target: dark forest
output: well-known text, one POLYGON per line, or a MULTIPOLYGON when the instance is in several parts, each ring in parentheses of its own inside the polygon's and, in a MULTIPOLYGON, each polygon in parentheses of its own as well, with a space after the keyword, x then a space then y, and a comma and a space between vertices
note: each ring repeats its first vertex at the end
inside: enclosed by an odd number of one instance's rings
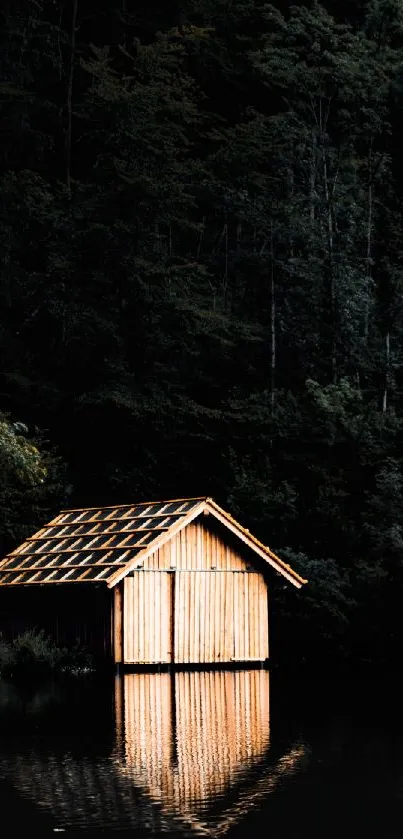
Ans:
POLYGON ((212 496, 310 581, 300 594, 277 587, 275 615, 277 656, 290 662, 353 668, 369 665, 392 668, 403 652, 400 594, 403 587, 403 11, 401 0, 383 0, 268 4, 260 0, 109 0, 2 0, 0 34, 0 543, 2 555, 61 508, 202 495, 212 496))

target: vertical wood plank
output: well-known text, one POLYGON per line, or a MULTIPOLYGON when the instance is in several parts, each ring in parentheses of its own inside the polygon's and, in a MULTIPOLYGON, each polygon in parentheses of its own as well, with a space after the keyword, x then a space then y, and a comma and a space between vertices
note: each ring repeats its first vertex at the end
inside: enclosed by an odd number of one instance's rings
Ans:
POLYGON ((129 613, 125 627, 125 649, 126 647, 125 660, 130 663, 135 657, 135 644, 137 643, 136 634, 136 614, 138 598, 137 585, 137 580, 135 576, 126 579, 129 585, 127 592, 127 599, 129 606, 129 613))
POLYGON ((123 619, 123 583, 118 583, 114 588, 113 616, 114 620, 114 659, 115 663, 120 663, 124 660, 123 641, 123 634, 124 630, 123 619))
POLYGON ((175 571, 174 590, 174 601, 172 605, 172 609, 174 630, 173 646, 174 650, 174 662, 179 664, 179 634, 180 618, 179 614, 180 608, 180 588, 179 584, 180 580, 180 571, 175 571))
POLYGON ((195 591, 195 581, 196 573, 194 570, 187 576, 189 576, 190 610, 188 618, 189 622, 189 632, 190 636, 189 649, 190 650, 189 657, 189 662, 191 663, 195 661, 195 634, 197 613, 195 591))
MULTIPOLYGON (((192 625, 190 620, 191 610, 191 598, 190 585, 191 573, 184 573, 184 619, 183 623, 184 643, 184 663, 189 663, 190 659, 190 652, 192 625)), ((191 557, 190 554, 188 554, 190 561, 191 557)))
POLYGON ((194 601, 193 612, 194 637, 193 658, 193 663, 200 663, 200 615, 201 609, 200 586, 200 571, 195 571, 193 575, 193 582, 194 594, 193 603, 194 601))
POLYGON ((238 574, 239 584, 239 624, 240 628, 239 647, 239 657, 241 661, 245 660, 245 593, 244 578, 245 574, 243 573, 238 574))
POLYGON ((138 602, 139 624, 138 633, 139 631, 138 651, 139 659, 138 659, 141 664, 144 660, 144 622, 145 618, 144 585, 144 571, 141 570, 137 572, 138 574, 138 602))
POLYGON ((200 569, 203 567, 203 530, 202 526, 200 522, 196 522, 197 534, 197 568, 200 569))
POLYGON ((145 633, 144 633, 146 641, 145 654, 146 661, 152 665, 155 661, 155 614, 156 610, 155 591, 158 579, 161 573, 159 570, 150 574, 146 574, 147 592, 145 600, 145 633))
POLYGON ((193 568, 195 571, 198 567, 198 550, 197 541, 198 537, 197 526, 194 521, 192 524, 192 541, 193 563, 193 568))
POLYGON ((239 660, 239 642, 240 626, 239 603, 239 576, 235 571, 233 574, 234 610, 233 608, 234 620, 234 660, 239 660))
POLYGON ((147 560, 147 568, 151 570, 152 570, 158 567, 158 551, 153 551, 150 555, 147 560))
POLYGON ((160 653, 160 662, 170 662, 172 648, 171 641, 172 630, 171 607, 170 609, 171 599, 170 593, 171 585, 171 574, 167 573, 161 576, 160 585, 160 596, 159 615, 160 633, 159 637, 160 653))
POLYGON ((225 571, 220 573, 221 581, 220 615, 220 661, 224 662, 227 660, 226 657, 227 629, 225 621, 226 597, 226 581, 227 575, 225 571))
MULTIPOLYGON (((185 662, 189 663, 191 659, 191 645, 193 626, 191 619, 191 573, 187 572, 185 579, 186 594, 185 603, 185 613, 184 628, 186 639, 185 662)), ((191 550, 191 542, 189 547, 191 550)))
POLYGON ((221 539, 216 534, 215 545, 215 560, 214 564, 219 572, 223 567, 223 544, 221 539))
POLYGON ((260 641, 260 575, 256 575, 256 620, 255 624, 256 630, 256 643, 257 657, 262 660, 261 656, 260 641))
POLYGON ((139 662, 139 600, 139 577, 137 572, 133 577, 133 623, 132 646, 132 662, 139 662))
POLYGON ((140 579, 141 571, 134 573, 133 580, 133 634, 132 638, 133 650, 133 655, 132 660, 135 664, 141 661, 140 640, 140 604, 141 600, 140 579))
POLYGON ((164 608, 164 614, 162 624, 163 628, 165 619, 168 630, 167 637, 163 633, 162 638, 165 644, 167 660, 172 663, 176 660, 176 644, 175 640, 176 622, 176 587, 177 573, 175 569, 167 578, 167 585, 165 589, 164 608))
POLYGON ((209 647, 208 662, 214 662, 214 638, 215 622, 214 624, 215 616, 215 590, 216 576, 210 572, 209 574, 210 580, 209 614, 209 647))
POLYGON ((153 640, 151 654, 151 661, 157 663, 162 661, 161 656, 161 624, 160 620, 161 602, 161 586, 164 574, 163 573, 153 574, 153 577, 151 595, 154 601, 153 606, 153 622, 152 634, 153 640))
POLYGON ((222 640, 221 617, 222 613, 222 584, 223 574, 220 572, 213 572, 215 579, 215 592, 214 609, 215 613, 214 618, 214 633, 215 637, 214 648, 214 661, 219 662, 222 657, 222 652, 221 648, 222 640))
POLYGON ((219 541, 216 533, 213 533, 212 540, 212 565, 215 569, 219 567, 219 541))
POLYGON ((226 571, 222 571, 221 574, 221 628, 220 651, 220 660, 224 662, 228 661, 227 656, 227 649, 229 627, 227 623, 228 618, 227 611, 227 579, 228 575, 226 571))
POLYGON ((191 661, 195 664, 197 661, 196 649, 197 651, 197 640, 199 621, 199 615, 200 605, 197 598, 197 581, 198 575, 197 571, 192 571, 191 590, 192 611, 190 615, 190 619, 192 623, 192 646, 190 651, 191 661))
POLYGON ((262 578, 259 574, 257 584, 257 599, 258 603, 257 610, 257 630, 258 642, 257 640, 259 660, 263 660, 265 657, 263 651, 262 639, 261 624, 262 617, 261 612, 261 592, 262 578))
POLYGON ((178 613, 179 622, 178 633, 178 663, 184 663, 184 655, 185 633, 184 629, 185 625, 185 592, 184 588, 185 584, 183 572, 179 572, 178 576, 179 588, 179 593, 178 602, 179 606, 178 613))
POLYGON ((243 609, 243 574, 236 573, 237 590, 238 604, 238 617, 237 621, 238 631, 238 649, 237 660, 242 660, 243 652, 243 636, 244 632, 243 609))
POLYGON ((247 660, 251 658, 250 648, 249 625, 249 578, 250 576, 248 572, 243 573, 244 583, 244 659, 247 660))
POLYGON ((204 656, 203 661, 208 664, 209 661, 209 631, 210 609, 210 603, 211 599, 210 594, 210 575, 204 572, 203 573, 203 578, 205 589, 205 596, 204 600, 205 608, 204 635, 204 656))
POLYGON ((250 626, 250 638, 251 656, 254 660, 259 658, 258 650, 257 625, 256 617, 257 618, 258 605, 257 592, 257 574, 253 573, 249 574, 250 598, 249 614, 250 626))
POLYGON ((208 558, 207 559, 208 551, 208 531, 205 526, 204 524, 203 529, 202 558, 201 568, 206 570, 207 566, 208 558))
POLYGON ((268 657, 268 612, 267 608, 268 600, 266 583, 262 577, 260 577, 259 582, 259 648, 261 661, 268 657))
POLYGON ((149 663, 149 648, 150 626, 152 615, 150 615, 150 610, 152 606, 152 602, 150 601, 149 590, 149 583, 153 575, 154 577, 154 571, 152 574, 143 572, 143 580, 144 614, 143 623, 144 621, 143 638, 144 638, 143 645, 143 659, 144 663, 149 663))
POLYGON ((220 575, 213 571, 211 573, 214 580, 214 596, 212 605, 213 615, 213 632, 212 655, 212 659, 215 664, 218 660, 219 644, 219 629, 218 622, 220 586, 220 575))
POLYGON ((161 572, 145 573, 145 659, 146 663, 152 663, 156 660, 153 654, 153 650, 154 646, 153 641, 153 631, 155 628, 155 598, 154 585, 158 577, 161 572))
POLYGON ((231 572, 226 571, 223 576, 224 592, 223 596, 224 598, 223 636, 224 661, 229 662, 233 657, 233 584, 233 576, 231 572))
POLYGON ((206 552, 206 559, 205 566, 206 570, 210 570, 211 569, 212 559, 212 535, 210 531, 207 531, 206 552))
POLYGON ((206 661, 205 656, 205 625, 206 603, 206 574, 202 572, 199 572, 200 592, 200 608, 199 631, 199 660, 202 664, 206 661))
POLYGON ((181 531, 182 551, 182 555, 184 560, 182 564, 182 567, 184 570, 189 568, 189 564, 188 541, 188 529, 186 528, 181 531))
POLYGON ((177 564, 177 536, 175 536, 170 542, 170 568, 176 568, 177 564))
POLYGON ((130 612, 129 601, 131 590, 131 578, 127 577, 121 582, 123 599, 122 602, 122 626, 124 631, 122 638, 122 646, 123 650, 122 661, 125 662, 129 660, 128 657, 130 653, 130 641, 129 618, 130 612))

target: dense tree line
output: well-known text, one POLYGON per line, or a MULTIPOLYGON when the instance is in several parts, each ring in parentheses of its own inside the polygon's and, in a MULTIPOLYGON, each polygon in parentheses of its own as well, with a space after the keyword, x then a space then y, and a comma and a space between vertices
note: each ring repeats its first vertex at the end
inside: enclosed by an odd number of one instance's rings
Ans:
POLYGON ((311 580, 304 594, 277 592, 278 633, 296 658, 391 664, 403 647, 398 598, 403 584, 402 358, 403 350, 402 200, 403 8, 399 0, 286 3, 268 4, 262 0, 186 0, 179 2, 4 0, 1 6, 0 49, 0 271, 0 456, 9 458, 0 478, 2 549, 24 536, 25 528, 58 507, 204 494, 212 495, 311 580), (33 435, 46 462, 35 479, 23 469, 13 478, 10 445, 29 446, 33 435))

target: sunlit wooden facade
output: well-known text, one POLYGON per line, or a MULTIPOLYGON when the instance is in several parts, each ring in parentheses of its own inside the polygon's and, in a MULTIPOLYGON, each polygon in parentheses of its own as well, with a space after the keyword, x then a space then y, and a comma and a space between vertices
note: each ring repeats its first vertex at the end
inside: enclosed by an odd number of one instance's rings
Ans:
POLYGON ((131 666, 211 665, 265 662, 269 657, 269 609, 273 576, 279 575, 298 588, 305 582, 301 577, 210 499, 187 499, 122 507, 65 511, 0 563, 0 627, 6 611, 5 604, 11 604, 14 624, 20 612, 24 617, 41 609, 47 620, 46 628, 60 640, 73 634, 71 624, 78 625, 80 615, 83 621, 75 640, 102 651, 117 664, 131 666), (58 605, 52 629, 52 602, 58 605))

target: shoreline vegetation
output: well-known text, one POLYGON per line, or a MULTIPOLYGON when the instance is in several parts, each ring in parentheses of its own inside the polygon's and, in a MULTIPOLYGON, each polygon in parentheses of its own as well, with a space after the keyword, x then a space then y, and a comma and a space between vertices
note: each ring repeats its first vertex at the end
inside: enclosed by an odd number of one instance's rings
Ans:
POLYGON ((47 678, 52 675, 60 674, 69 675, 80 675, 93 672, 95 668, 94 661, 90 653, 78 645, 71 649, 59 646, 42 630, 30 629, 10 640, 0 636, 0 678, 19 680, 47 678))

